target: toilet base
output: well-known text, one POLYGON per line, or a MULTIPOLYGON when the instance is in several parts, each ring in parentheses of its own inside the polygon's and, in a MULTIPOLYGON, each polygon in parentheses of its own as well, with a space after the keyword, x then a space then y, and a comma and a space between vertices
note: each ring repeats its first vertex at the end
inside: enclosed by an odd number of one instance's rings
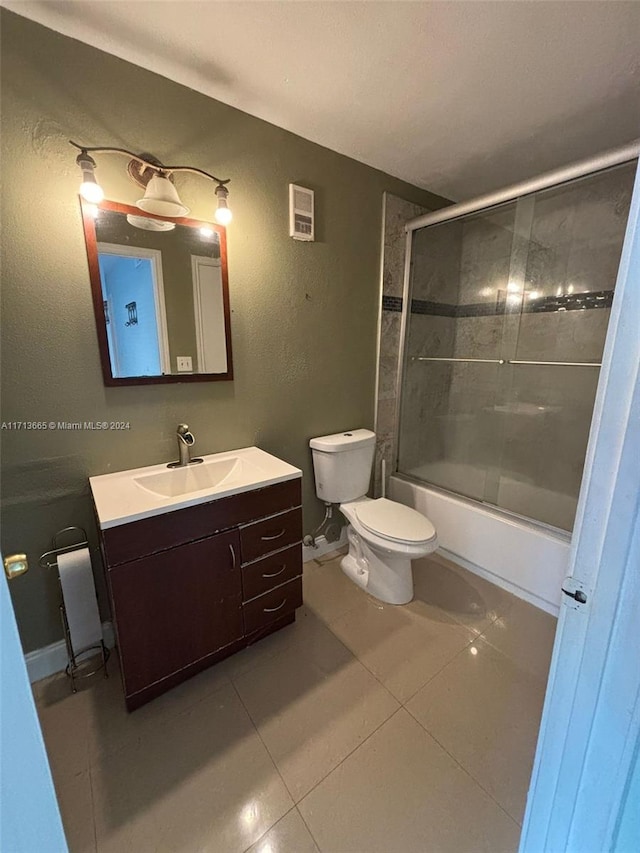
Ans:
POLYGON ((378 552, 369 546, 356 532, 351 525, 348 527, 349 553, 341 560, 341 567, 346 576, 368 593, 383 602, 396 605, 408 604, 413 598, 413 581, 411 559, 405 556, 386 552, 378 552))

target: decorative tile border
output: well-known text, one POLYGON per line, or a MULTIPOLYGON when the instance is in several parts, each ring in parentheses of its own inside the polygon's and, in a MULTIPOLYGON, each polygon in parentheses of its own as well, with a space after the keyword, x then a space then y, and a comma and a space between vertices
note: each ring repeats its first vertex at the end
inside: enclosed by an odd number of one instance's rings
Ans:
POLYGON ((605 308, 611 308, 614 292, 613 290, 604 290, 597 292, 591 292, 568 295, 544 297, 530 300, 526 308, 529 312, 545 312, 605 308))
POLYGON ((382 306, 383 310, 402 312, 403 297, 387 296, 383 295, 382 300, 382 306))
MULTIPOLYGON (((411 300, 411 314, 449 317, 453 318, 464 317, 498 316, 507 313, 546 313, 577 310, 610 308, 613 300, 613 290, 555 296, 544 296, 527 300, 522 305, 518 302, 512 306, 500 299, 493 303, 472 303, 456 305, 416 299, 411 300)), ((401 297, 383 296, 382 305, 383 310, 401 312, 403 301, 401 297)))

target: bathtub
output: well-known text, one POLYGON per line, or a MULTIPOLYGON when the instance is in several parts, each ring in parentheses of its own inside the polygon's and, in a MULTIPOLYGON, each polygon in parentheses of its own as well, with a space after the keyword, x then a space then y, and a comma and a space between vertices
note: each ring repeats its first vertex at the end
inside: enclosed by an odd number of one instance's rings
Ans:
POLYGON ((415 482, 394 474, 389 480, 389 497, 415 509, 428 516, 437 530, 440 553, 466 568, 551 614, 558 616, 562 584, 567 573, 571 538, 566 534, 556 533, 507 515, 415 482))

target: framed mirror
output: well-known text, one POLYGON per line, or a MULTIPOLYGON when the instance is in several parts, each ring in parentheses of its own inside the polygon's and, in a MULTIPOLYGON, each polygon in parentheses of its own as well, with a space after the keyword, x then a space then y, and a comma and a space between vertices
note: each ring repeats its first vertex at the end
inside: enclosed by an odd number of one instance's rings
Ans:
POLYGON ((186 218, 166 219, 143 212, 138 208, 110 201, 92 205, 81 201, 94 310, 104 381, 107 386, 229 380, 233 379, 225 228, 219 225, 186 218))

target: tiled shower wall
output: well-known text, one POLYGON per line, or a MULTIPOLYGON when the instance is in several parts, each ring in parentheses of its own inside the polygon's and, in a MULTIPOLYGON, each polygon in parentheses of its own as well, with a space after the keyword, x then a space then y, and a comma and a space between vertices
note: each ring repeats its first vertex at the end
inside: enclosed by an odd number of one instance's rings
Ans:
POLYGON ((401 313, 404 277, 406 234, 404 228, 407 221, 429 211, 425 208, 388 193, 385 193, 383 233, 382 280, 382 306, 380 324, 380 344, 378 358, 378 379, 376 419, 376 450, 374 474, 374 496, 381 495, 381 461, 386 460, 387 480, 393 470, 394 421, 398 390, 396 386, 400 339, 401 313))

